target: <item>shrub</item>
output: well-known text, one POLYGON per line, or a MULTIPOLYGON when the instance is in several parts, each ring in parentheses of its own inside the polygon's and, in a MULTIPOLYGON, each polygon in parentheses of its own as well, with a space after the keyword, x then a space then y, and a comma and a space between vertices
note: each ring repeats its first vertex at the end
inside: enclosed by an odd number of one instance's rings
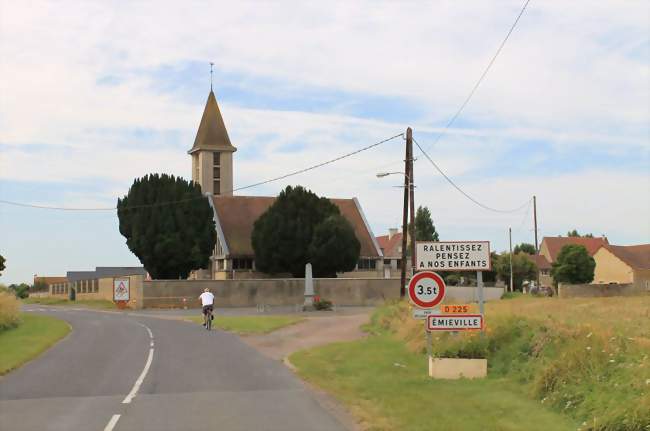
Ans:
POLYGON ((334 304, 330 301, 323 299, 318 296, 317 295, 314 299, 314 308, 317 310, 331 310, 333 305, 334 304))
POLYGON ((18 325, 19 321, 19 302, 13 294, 0 291, 0 332, 4 330, 12 328, 18 325))
POLYGON ((9 287, 10 290, 12 290, 17 298, 22 299, 29 297, 29 292, 30 286, 24 283, 20 283, 22 284, 11 284, 9 287))

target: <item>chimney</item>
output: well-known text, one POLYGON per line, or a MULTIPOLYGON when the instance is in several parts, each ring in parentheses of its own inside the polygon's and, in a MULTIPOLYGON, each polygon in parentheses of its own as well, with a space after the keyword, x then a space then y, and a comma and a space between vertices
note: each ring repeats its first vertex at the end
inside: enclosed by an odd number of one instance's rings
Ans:
POLYGON ((388 234, 389 240, 393 238, 393 236, 394 236, 398 233, 398 229, 396 228, 389 228, 389 236, 388 234))

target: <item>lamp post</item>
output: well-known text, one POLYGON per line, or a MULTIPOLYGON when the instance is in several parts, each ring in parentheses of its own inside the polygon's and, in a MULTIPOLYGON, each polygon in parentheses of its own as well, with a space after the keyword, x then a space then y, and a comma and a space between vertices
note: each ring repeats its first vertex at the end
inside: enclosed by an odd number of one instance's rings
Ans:
POLYGON ((378 178, 382 178, 391 175, 399 174, 404 176, 405 180, 405 197, 403 211, 402 242, 401 275, 400 296, 401 298, 405 297, 406 273, 406 260, 407 236, 408 200, 411 200, 411 226, 410 231, 412 250, 412 269, 414 272, 416 266, 415 259, 415 242, 413 205, 413 191, 414 187, 412 177, 405 172, 398 171, 394 172, 383 172, 375 174, 378 178), (411 198, 407 199, 407 198, 410 193, 411 198))

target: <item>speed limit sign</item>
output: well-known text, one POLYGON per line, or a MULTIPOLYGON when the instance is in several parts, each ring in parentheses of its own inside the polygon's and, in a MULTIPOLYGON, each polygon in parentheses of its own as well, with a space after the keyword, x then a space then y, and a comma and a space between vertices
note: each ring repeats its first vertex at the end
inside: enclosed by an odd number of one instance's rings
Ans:
POLYGON ((434 272, 428 271, 424 271, 416 274, 409 280, 408 289, 409 297, 414 304, 421 308, 432 308, 439 304, 443 299, 445 295, 445 291, 446 287, 444 281, 441 276, 434 272))

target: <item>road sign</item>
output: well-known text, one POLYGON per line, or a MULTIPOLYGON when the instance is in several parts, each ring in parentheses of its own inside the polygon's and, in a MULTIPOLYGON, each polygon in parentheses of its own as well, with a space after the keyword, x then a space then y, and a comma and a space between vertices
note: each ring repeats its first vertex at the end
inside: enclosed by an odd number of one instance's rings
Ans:
POLYGON ((444 281, 437 273, 429 271, 423 271, 414 275, 409 282, 408 289, 409 297, 414 304, 421 308, 430 308, 434 307, 442 301, 444 297, 446 288, 444 281))
POLYGON ((421 309, 417 308, 412 310, 412 316, 414 319, 421 320, 426 320, 429 315, 436 314, 440 311, 434 308, 425 309, 421 309))
POLYGON ((114 301, 129 301, 130 297, 129 278, 114 278, 113 283, 114 301))
POLYGON ((488 241, 449 241, 445 242, 416 242, 416 254, 417 270, 470 271, 491 271, 490 247, 488 241))
POLYGON ((441 312, 445 314, 468 313, 469 313, 471 309, 471 305, 468 305, 451 304, 447 305, 442 305, 441 308, 441 312))
POLYGON ((427 331, 463 331, 482 330, 483 326, 483 316, 480 314, 467 314, 445 315, 436 314, 427 316, 427 331))

